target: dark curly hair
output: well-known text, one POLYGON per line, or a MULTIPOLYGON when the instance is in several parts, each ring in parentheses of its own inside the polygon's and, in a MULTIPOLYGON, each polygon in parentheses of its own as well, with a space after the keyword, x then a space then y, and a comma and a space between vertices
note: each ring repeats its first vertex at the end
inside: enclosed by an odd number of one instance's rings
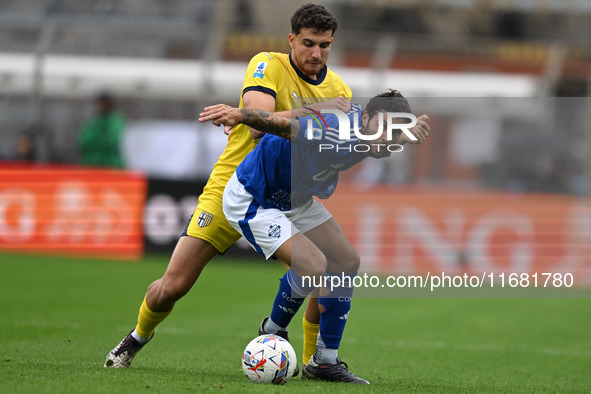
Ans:
POLYGON ((337 31, 338 23, 336 19, 323 5, 309 4, 305 4, 298 9, 293 15, 291 19, 292 34, 299 34, 302 28, 310 28, 315 30, 324 32, 330 30, 331 30, 333 35, 337 31))
POLYGON ((370 119, 376 113, 380 111, 411 113, 411 108, 406 98, 397 90, 390 89, 385 92, 378 95, 370 99, 365 109, 365 111, 369 113, 370 119))

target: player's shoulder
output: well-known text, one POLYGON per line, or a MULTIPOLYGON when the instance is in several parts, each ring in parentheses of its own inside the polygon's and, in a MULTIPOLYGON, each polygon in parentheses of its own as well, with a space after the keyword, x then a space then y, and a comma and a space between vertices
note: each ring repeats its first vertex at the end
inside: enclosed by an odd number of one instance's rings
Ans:
POLYGON ((337 73, 327 66, 326 69, 327 67, 326 73, 325 80, 331 80, 331 82, 337 81, 343 83, 344 85, 344 82, 338 73, 337 73))
POLYGON ((339 94, 347 97, 351 97, 352 93, 350 88, 336 72, 327 67, 327 70, 325 78, 323 82, 326 84, 342 90, 348 94, 339 94))
POLYGON ((279 79, 286 67, 285 62, 286 55, 278 52, 260 52, 251 58, 248 68, 248 72, 252 74, 253 78, 263 78, 267 74, 271 73, 277 78, 279 79))
POLYGON ((254 62, 280 63, 285 63, 285 60, 288 59, 288 55, 283 53, 275 52, 259 52, 251 58, 251 63, 254 62))

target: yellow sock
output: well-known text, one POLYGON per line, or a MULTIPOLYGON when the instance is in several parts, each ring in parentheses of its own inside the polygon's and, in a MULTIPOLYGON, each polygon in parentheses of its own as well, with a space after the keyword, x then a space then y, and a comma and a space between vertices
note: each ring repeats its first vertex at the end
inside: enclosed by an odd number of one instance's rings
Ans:
POLYGON ((307 365, 315 352, 316 348, 317 339, 319 331, 319 324, 311 323, 303 316, 303 329, 304 343, 302 359, 303 364, 307 365))
POLYGON ((154 312, 149 309, 146 302, 145 297, 139 310, 138 321, 136 328, 136 332, 143 338, 150 338, 154 332, 157 325, 161 323, 172 311, 172 310, 164 312, 154 312))

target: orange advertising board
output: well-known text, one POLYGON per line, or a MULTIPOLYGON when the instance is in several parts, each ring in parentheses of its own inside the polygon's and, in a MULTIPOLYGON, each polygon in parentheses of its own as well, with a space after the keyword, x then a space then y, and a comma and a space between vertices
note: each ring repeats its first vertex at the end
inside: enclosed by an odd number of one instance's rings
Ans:
POLYGON ((445 190, 376 187, 366 191, 360 191, 350 184, 342 184, 325 205, 341 225, 348 237, 361 254, 361 271, 388 274, 440 272, 455 273, 569 272, 576 278, 577 284, 591 284, 591 205, 589 200, 570 196, 472 192, 456 192, 445 190))
POLYGON ((19 251, 75 255, 79 256, 136 259, 143 254, 142 214, 146 191, 146 179, 139 173, 120 170, 96 169, 84 169, 76 167, 0 164, 0 251, 19 251))

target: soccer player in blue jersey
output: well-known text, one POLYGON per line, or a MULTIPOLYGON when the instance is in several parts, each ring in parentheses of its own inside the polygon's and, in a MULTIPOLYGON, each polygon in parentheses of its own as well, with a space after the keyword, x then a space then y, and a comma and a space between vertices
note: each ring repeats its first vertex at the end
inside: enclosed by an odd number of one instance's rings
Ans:
MULTIPOLYGON (((352 247, 343 232, 327 210, 313 196, 326 199, 333 193, 337 185, 339 172, 346 170, 368 157, 380 158, 387 157, 405 143, 422 143, 429 135, 428 116, 421 115, 413 127, 395 129, 389 140, 386 132, 378 136, 379 130, 387 130, 387 113, 410 113, 408 102, 399 92, 391 90, 371 99, 364 110, 357 104, 353 104, 347 115, 350 127, 346 132, 348 138, 343 140, 338 128, 343 126, 337 115, 322 114, 322 122, 316 122, 319 117, 304 116, 294 119, 283 118, 264 111, 234 108, 221 104, 208 107, 200 115, 200 122, 211 121, 217 125, 234 126, 241 123, 266 132, 259 144, 236 169, 225 189, 223 199, 224 214, 231 225, 247 239, 255 250, 267 258, 276 257, 291 267, 283 277, 269 318, 264 320, 261 330, 268 333, 283 333, 306 297, 317 287, 319 287, 320 324, 315 353, 302 372, 302 378, 309 379, 366 384, 370 382, 354 375, 338 357, 338 350, 350 309, 353 292, 352 281, 359 269, 359 261, 336 262, 326 257, 325 251, 339 246, 352 247), (353 131, 355 124, 362 135, 376 137, 371 141, 362 140, 353 131), (316 286, 323 280, 335 286, 316 286), (309 121, 315 125, 310 133, 309 121)), ((406 119, 400 119, 395 123, 408 123, 406 119)))

